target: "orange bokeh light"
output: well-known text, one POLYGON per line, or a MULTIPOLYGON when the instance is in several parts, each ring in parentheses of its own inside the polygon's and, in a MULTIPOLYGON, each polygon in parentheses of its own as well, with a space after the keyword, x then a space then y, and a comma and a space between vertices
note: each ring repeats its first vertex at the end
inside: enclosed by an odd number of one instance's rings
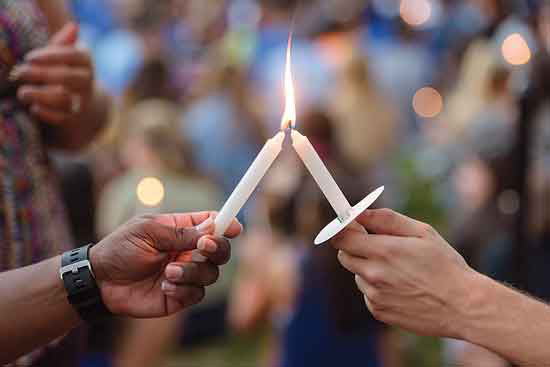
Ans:
POLYGON ((511 65, 522 65, 526 64, 530 61, 531 55, 531 51, 527 43, 523 37, 518 33, 514 33, 510 35, 503 41, 501 50, 503 58, 511 65))
POLYGON ((430 18, 432 14, 432 6, 428 0, 402 0, 400 4, 400 15, 404 22, 412 26, 420 26, 426 23, 430 18))
POLYGON ((443 108, 443 98, 439 92, 435 89, 431 87, 423 87, 416 92, 413 98, 413 107, 415 112, 420 116, 426 118, 434 118, 442 112, 443 108))

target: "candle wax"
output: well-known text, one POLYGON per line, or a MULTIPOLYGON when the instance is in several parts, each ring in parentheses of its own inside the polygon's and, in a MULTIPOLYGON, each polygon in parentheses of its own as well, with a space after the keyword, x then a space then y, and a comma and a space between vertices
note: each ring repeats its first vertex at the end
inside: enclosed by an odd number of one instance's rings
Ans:
POLYGON ((215 220, 215 235, 222 236, 229 226, 231 222, 237 215, 268 170, 281 151, 283 142, 285 137, 285 133, 281 131, 272 138, 268 140, 262 149, 220 211, 215 220))
POLYGON ((297 153, 316 182, 338 216, 342 220, 348 215, 352 207, 340 189, 332 176, 318 155, 308 138, 298 132, 293 128, 291 134, 292 140, 292 144, 297 153))

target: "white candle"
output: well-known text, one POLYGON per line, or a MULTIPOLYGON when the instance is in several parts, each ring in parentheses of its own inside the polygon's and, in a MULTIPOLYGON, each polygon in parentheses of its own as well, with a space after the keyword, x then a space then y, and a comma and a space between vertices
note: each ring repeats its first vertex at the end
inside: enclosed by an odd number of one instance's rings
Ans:
POLYGON ((292 144, 297 153, 311 174, 330 204, 341 220, 348 216, 352 207, 342 192, 332 176, 318 155, 308 138, 298 132, 293 128, 291 134, 292 140, 292 144))
POLYGON ((228 199, 216 217, 215 222, 215 236, 221 236, 225 233, 231 222, 237 215, 274 161, 277 157, 282 149, 282 144, 285 137, 285 133, 281 131, 272 138, 268 140, 233 192, 228 199))

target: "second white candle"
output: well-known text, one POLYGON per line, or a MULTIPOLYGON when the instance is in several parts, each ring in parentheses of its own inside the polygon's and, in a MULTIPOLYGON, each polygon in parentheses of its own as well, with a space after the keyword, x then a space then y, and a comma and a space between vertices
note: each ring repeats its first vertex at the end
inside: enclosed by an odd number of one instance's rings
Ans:
POLYGON ((291 133, 292 143, 295 150, 316 182, 338 216, 341 219, 345 218, 349 213, 352 207, 342 192, 332 176, 320 158, 307 137, 292 129, 291 133))

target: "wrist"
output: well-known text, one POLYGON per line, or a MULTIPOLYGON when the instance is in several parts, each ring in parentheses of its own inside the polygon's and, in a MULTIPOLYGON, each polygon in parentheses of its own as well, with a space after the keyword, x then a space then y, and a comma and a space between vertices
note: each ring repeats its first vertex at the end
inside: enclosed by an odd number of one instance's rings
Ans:
POLYGON ((490 315, 491 311, 486 308, 492 306, 486 301, 491 298, 490 294, 494 281, 470 268, 465 274, 459 285, 463 293, 457 299, 456 306, 457 316, 455 324, 456 324, 455 337, 459 339, 471 342, 475 342, 476 330, 481 326, 479 325, 484 319, 483 314, 490 315))
POLYGON ((101 242, 90 248, 89 253, 89 259, 91 267, 94 273, 94 277, 98 287, 101 290, 103 284, 107 277, 106 273, 104 269, 104 263, 102 251, 102 247, 101 242))
POLYGON ((63 282, 59 275, 59 270, 61 263, 61 256, 57 256, 55 257, 44 262, 44 263, 48 268, 48 274, 51 274, 51 281, 54 287, 48 292, 48 296, 57 301, 53 302, 56 304, 63 304, 64 313, 69 316, 67 318, 71 323, 78 324, 81 320, 78 314, 72 305, 68 302, 67 295, 67 291, 63 282))
POLYGON ((62 256, 60 274, 67 293, 68 300, 78 312, 82 319, 93 322, 101 320, 112 315, 103 302, 102 279, 105 279, 102 267, 102 260, 101 251, 91 252, 95 245, 91 244, 65 252, 62 256), (97 276, 95 273, 92 258, 96 268, 97 276))

